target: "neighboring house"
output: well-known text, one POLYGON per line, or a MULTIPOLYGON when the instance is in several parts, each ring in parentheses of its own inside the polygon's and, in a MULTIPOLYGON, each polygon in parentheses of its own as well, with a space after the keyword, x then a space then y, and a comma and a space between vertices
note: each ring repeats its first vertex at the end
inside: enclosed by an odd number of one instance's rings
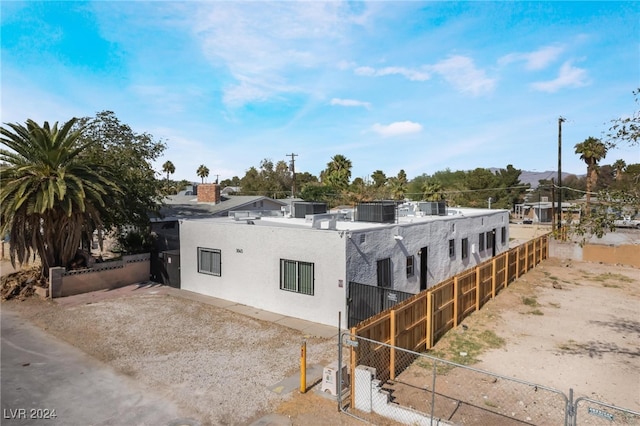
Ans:
POLYGON ((227 196, 236 194, 241 192, 241 187, 237 186, 226 186, 228 187, 224 187, 221 191, 221 195, 223 196, 227 196))
POLYGON ((238 211, 271 211, 275 214, 282 215, 282 210, 288 206, 286 202, 276 200, 263 196, 223 196, 219 184, 200 184, 177 195, 165 197, 164 204, 160 210, 161 216, 151 220, 151 231, 156 237, 156 249, 152 257, 151 274, 153 279, 158 282, 179 287, 180 235, 179 221, 188 218, 203 218, 228 217, 231 212, 238 211))
MULTIPOLYGON (((353 211, 307 215, 303 219, 293 214, 281 217, 239 215, 235 217, 180 220, 181 288, 294 317, 329 325, 337 324, 338 312, 342 312, 342 327, 349 326, 348 309, 361 309, 363 304, 379 303, 381 297, 395 298, 396 292, 417 293, 508 249, 508 210, 462 209, 448 212, 428 207, 433 203, 409 203, 401 206, 383 202, 361 204, 353 211), (354 294, 349 288, 385 290, 375 301, 363 293, 354 294), (429 215, 435 211, 442 215, 429 215)), ((294 211, 318 208, 294 204, 294 211)), ((379 307, 365 306, 376 312, 379 307)))
MULTIPOLYGON (((548 197, 542 197, 541 201, 526 202, 521 204, 516 204, 515 209, 514 216, 516 220, 533 223, 551 223, 555 218, 555 210, 558 204, 548 201, 548 197)), ((570 202, 562 202, 562 215, 563 221, 566 221, 569 217, 571 221, 579 219, 580 212, 579 207, 576 203, 570 202)))

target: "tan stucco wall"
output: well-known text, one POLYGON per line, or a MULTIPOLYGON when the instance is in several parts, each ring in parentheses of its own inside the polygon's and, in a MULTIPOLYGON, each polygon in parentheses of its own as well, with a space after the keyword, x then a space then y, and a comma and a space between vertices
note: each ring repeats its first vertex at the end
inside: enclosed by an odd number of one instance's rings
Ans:
POLYGON ((583 247, 582 254, 582 260, 586 261, 607 263, 608 264, 619 264, 638 267, 640 268, 640 245, 626 245, 612 246, 588 244, 583 247))

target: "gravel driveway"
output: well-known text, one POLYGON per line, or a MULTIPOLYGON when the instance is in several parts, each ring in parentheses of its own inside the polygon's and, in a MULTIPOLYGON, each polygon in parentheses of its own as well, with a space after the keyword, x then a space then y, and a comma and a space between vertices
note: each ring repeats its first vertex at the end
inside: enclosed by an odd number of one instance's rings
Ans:
MULTIPOLYGON (((203 424, 238 424, 247 423, 273 411, 280 403, 292 395, 278 395, 267 388, 299 370, 300 344, 304 337, 301 332, 276 324, 255 319, 221 308, 164 294, 146 294, 138 296, 105 300, 73 306, 61 306, 54 303, 34 299, 23 302, 3 302, 3 309, 14 309, 50 333, 59 337, 95 357, 108 363, 121 372, 137 380, 157 393, 174 401, 187 415, 203 424)), ((307 338, 307 362, 325 365, 337 358, 336 340, 332 339, 307 338)))

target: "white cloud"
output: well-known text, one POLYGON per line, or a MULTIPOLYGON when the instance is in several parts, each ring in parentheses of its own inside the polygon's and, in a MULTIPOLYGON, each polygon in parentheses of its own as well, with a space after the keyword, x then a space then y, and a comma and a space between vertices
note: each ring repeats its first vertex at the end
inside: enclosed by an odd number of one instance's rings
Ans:
POLYGON ((339 45, 346 39, 345 32, 361 18, 369 13, 365 10, 355 12, 347 3, 329 2, 258 2, 249 4, 244 2, 204 2, 199 4, 199 10, 195 19, 190 25, 199 41, 206 56, 214 66, 226 68, 238 84, 228 84, 225 90, 224 101, 229 104, 238 105, 254 101, 264 101, 285 92, 313 92, 313 88, 295 87, 290 82, 296 72, 339 63, 339 45))
POLYGON ((457 55, 452 56, 429 67, 429 69, 439 74, 449 83, 460 92, 466 93, 470 93, 476 96, 493 91, 496 80, 487 77, 485 71, 477 68, 472 59, 464 56, 457 55))
POLYGON ((349 107, 364 107, 368 109, 372 106, 369 102, 360 101, 356 100, 348 99, 333 98, 330 103, 331 105, 335 105, 349 107))
POLYGON ((521 61, 525 61, 525 68, 528 70, 538 70, 546 68, 550 64, 558 58, 561 53, 566 49, 561 46, 546 46, 535 51, 527 53, 511 53, 499 59, 498 63, 501 65, 506 65, 513 62, 521 61))
POLYGON ((412 81, 427 81, 431 76, 425 72, 403 67, 388 67, 377 69, 365 66, 363 67, 359 67, 354 70, 354 74, 362 76, 377 76, 400 75, 412 81))
POLYGON ((409 121, 404 121, 400 122, 395 122, 388 125, 384 125, 377 123, 372 126, 372 130, 380 135, 384 137, 389 137, 409 134, 418 133, 422 131, 423 127, 421 124, 409 121))
POLYGON ((574 88, 586 86, 590 84, 586 70, 584 69, 572 66, 570 61, 567 61, 561 66, 558 77, 554 80, 531 83, 531 87, 535 90, 551 93, 554 93, 563 88, 574 88))

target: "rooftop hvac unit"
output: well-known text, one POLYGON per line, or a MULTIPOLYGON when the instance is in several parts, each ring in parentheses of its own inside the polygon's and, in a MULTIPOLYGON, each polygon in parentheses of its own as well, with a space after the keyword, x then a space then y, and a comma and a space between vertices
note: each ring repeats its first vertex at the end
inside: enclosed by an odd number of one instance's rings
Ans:
POLYGON ((294 202, 293 205, 293 214, 295 218, 305 218, 306 215, 323 214, 327 212, 327 207, 326 203, 310 202, 294 202))
POLYGON ((439 201, 437 202, 422 202, 418 203, 418 208, 426 215, 437 215, 442 216, 447 215, 446 210, 446 205, 445 201, 439 201))
MULTIPOLYGON (((340 379, 340 372, 338 368, 338 362, 336 361, 327 366, 323 370, 323 378, 322 383, 321 392, 327 392, 334 396, 337 396, 339 388, 338 383, 340 379)), ((347 385, 348 381, 348 377, 347 366, 343 364, 342 369, 342 389, 344 390, 347 385)))
POLYGON ((363 222, 386 223, 394 223, 396 219, 396 203, 392 201, 379 201, 373 202, 359 203, 356 207, 356 221, 363 222))

